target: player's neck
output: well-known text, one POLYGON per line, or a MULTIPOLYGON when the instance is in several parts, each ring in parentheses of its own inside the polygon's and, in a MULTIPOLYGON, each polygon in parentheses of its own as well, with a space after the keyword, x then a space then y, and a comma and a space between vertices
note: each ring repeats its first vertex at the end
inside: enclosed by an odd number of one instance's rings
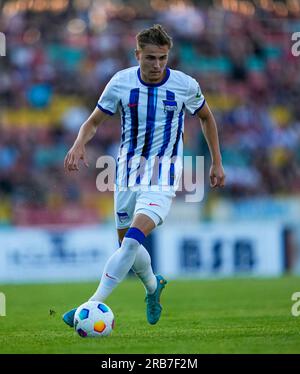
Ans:
POLYGON ((141 76, 142 80, 146 83, 153 84, 157 84, 163 81, 166 75, 166 69, 165 69, 160 77, 159 77, 155 79, 152 78, 152 79, 148 76, 147 75, 145 76, 141 70, 141 76))

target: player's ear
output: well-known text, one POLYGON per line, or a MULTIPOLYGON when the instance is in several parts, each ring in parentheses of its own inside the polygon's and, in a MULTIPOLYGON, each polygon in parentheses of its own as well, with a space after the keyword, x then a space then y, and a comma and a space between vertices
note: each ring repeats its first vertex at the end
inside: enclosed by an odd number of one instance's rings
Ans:
POLYGON ((135 49, 134 52, 135 52, 135 56, 138 62, 140 59, 140 51, 137 49, 135 49))

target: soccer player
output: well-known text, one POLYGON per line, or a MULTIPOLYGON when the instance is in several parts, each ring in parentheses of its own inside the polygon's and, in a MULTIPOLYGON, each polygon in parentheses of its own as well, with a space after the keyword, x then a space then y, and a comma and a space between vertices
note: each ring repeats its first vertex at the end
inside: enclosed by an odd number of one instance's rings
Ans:
MULTIPOLYGON (((146 236, 150 234, 155 227, 163 223, 169 211, 181 174, 184 121, 185 112, 198 116, 211 154, 210 183, 212 187, 224 187, 225 177, 221 159, 217 128, 214 118, 196 80, 180 71, 172 70, 167 67, 168 55, 172 45, 172 39, 160 25, 156 25, 142 31, 136 36, 137 44, 135 55, 139 65, 117 72, 108 83, 99 100, 96 108, 80 129, 76 141, 65 157, 64 166, 67 171, 79 170, 80 159, 88 167, 85 146, 94 135, 99 125, 108 117, 119 111, 121 118, 122 134, 117 168, 114 198, 116 223, 120 246, 108 260, 105 265, 100 283, 95 293, 90 299, 103 302, 113 290, 125 277, 131 268, 142 281, 146 289, 147 319, 150 324, 157 323, 161 314, 160 295, 167 282, 162 275, 154 275, 149 254, 143 245, 146 236)), ((67 324, 73 327, 76 308, 65 313, 62 318, 67 324)))

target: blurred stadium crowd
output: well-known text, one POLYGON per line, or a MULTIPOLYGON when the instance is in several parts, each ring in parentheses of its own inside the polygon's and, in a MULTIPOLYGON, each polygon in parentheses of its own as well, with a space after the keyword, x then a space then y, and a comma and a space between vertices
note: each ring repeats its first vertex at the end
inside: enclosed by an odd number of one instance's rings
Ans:
MULTIPOLYGON (((300 159, 300 59, 291 54, 291 33, 300 29, 300 6, 295 2, 289 2, 293 12, 264 7, 270 1, 261 1, 261 6, 251 7, 248 1, 245 8, 225 9, 231 1, 215 2, 202 8, 188 1, 114 2, 92 0, 78 1, 57 0, 51 2, 21 1, 7 1, 2 4, 0 19, 0 29, 6 36, 7 49, 6 56, 0 58, 0 224, 41 224, 102 222, 112 217, 112 193, 100 193, 96 188, 96 177, 99 171, 95 167, 96 159, 102 154, 116 155, 120 133, 119 118, 112 118, 101 127, 88 147, 90 169, 82 168, 80 173, 68 175, 63 171, 63 160, 67 151, 72 144, 82 123, 94 108, 98 98, 109 79, 116 71, 137 64, 134 58, 135 36, 138 31, 155 23, 161 23, 175 40, 170 58, 169 67, 187 72, 198 80, 218 123, 224 164, 227 175, 227 185, 221 196, 241 197, 297 194, 300 189, 299 163, 300 159)), ((185 155, 204 155, 209 162, 208 152, 196 118, 187 117, 185 129, 185 155)), ((208 193, 203 204, 213 198, 218 198, 219 192, 208 193)))

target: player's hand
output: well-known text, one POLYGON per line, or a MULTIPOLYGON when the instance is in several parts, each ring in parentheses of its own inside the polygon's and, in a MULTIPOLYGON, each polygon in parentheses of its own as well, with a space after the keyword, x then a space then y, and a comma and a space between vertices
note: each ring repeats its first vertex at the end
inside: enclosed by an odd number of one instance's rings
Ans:
POLYGON ((86 153, 84 145, 82 145, 74 143, 74 144, 67 154, 64 161, 64 166, 65 170, 72 171, 76 170, 77 172, 79 169, 79 161, 82 160, 87 168, 89 165, 86 157, 86 153))
POLYGON ((214 188, 217 187, 224 187, 225 185, 225 173, 223 167, 221 163, 217 164, 212 164, 210 168, 210 186, 214 188))

